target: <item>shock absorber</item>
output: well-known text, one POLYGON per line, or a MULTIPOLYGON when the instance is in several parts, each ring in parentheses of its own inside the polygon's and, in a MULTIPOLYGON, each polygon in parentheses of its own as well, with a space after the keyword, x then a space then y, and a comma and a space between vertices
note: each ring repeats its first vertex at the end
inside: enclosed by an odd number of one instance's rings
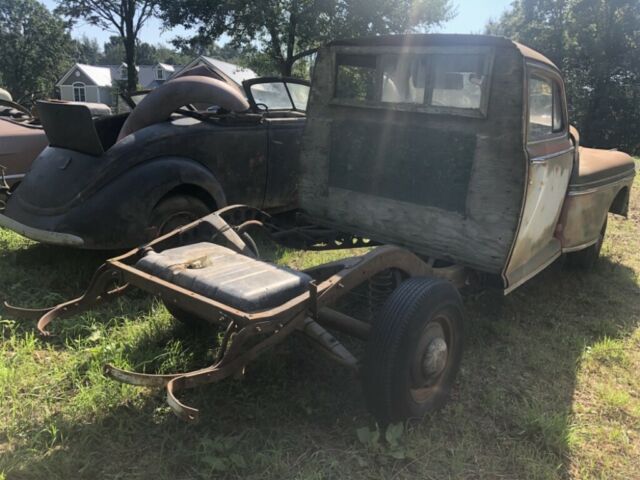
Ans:
POLYGON ((393 269, 387 269, 371 277, 368 282, 368 316, 369 322, 373 321, 377 313, 382 307, 386 300, 396 288, 399 282, 399 272, 393 269))

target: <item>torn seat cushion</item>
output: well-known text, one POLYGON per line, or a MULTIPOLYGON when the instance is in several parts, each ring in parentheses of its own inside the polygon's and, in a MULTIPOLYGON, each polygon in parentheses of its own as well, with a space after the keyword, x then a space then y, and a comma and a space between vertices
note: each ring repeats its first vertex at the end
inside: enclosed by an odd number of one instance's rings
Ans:
POLYGON ((201 242, 196 244, 165 250, 159 253, 150 252, 135 264, 137 268, 179 286, 234 308, 247 312, 253 312, 276 307, 307 291, 311 278, 303 273, 254 259, 217 244, 201 242))

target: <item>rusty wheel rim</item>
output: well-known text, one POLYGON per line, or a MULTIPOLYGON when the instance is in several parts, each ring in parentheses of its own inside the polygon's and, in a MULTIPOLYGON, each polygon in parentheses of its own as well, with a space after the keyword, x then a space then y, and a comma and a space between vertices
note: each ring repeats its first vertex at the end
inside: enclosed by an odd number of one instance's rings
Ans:
POLYGON ((425 326, 420 335, 411 364, 410 379, 410 395, 416 403, 425 403, 439 388, 440 383, 452 357, 452 347, 453 343, 451 321, 445 313, 439 315, 425 326))

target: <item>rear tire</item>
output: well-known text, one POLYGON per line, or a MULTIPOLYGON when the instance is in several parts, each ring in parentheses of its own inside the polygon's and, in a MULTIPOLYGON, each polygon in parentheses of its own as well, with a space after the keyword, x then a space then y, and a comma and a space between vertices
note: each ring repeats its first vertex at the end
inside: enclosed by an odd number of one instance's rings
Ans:
MULTIPOLYGON (((203 202, 199 199, 188 195, 172 195, 161 200, 154 208, 151 214, 150 222, 150 226, 156 228, 157 236, 164 235, 180 227, 190 223, 210 213, 211 209, 203 202)), ((163 303, 171 315, 179 321, 193 328, 200 328, 207 324, 205 321, 196 315, 190 313, 168 302, 163 299, 163 303)))
POLYGON ((163 199, 156 205, 152 211, 150 221, 150 226, 155 227, 158 237, 207 215, 212 211, 204 202, 197 198, 189 195, 172 195, 163 199))
POLYGON ((592 269, 595 265, 599 257, 606 233, 607 223, 607 217, 605 220, 596 243, 582 250, 574 252, 567 253, 566 260, 567 265, 571 268, 583 270, 587 271, 592 269))
POLYGON ((388 299, 373 324, 365 353, 362 374, 364 395, 371 412, 382 425, 410 418, 420 418, 443 405, 448 397, 460 365, 462 350, 463 307, 461 298, 455 287, 446 280, 422 277, 409 279, 401 284, 388 299))

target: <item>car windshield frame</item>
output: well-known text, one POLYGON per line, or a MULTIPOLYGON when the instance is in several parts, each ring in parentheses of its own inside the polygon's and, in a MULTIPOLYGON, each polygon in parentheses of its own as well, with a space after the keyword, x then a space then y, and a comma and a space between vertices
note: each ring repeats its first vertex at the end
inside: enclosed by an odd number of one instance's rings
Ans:
POLYGON ((308 106, 309 96, 307 97, 307 101, 304 109, 298 108, 296 102, 289 86, 293 84, 300 85, 308 87, 310 92, 311 85, 309 81, 301 79, 288 77, 262 77, 243 81, 243 86, 250 104, 253 110, 262 112, 266 111, 273 112, 292 111, 306 113, 306 107, 308 106), (291 107, 283 108, 272 108, 262 102, 256 102, 256 101, 252 87, 265 84, 282 84, 287 95, 291 107), (268 106, 266 110, 258 107, 260 104, 268 106))

